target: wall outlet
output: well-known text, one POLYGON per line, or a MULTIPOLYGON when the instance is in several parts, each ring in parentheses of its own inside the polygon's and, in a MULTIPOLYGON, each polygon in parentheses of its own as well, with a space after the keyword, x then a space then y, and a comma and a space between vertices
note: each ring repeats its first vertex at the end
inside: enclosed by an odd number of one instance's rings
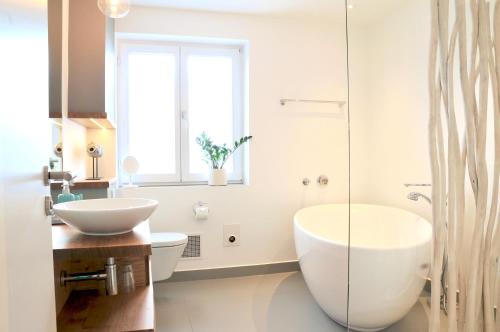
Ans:
POLYGON ((240 244, 240 224, 227 224, 223 225, 223 245, 226 247, 235 246, 239 246, 240 244))

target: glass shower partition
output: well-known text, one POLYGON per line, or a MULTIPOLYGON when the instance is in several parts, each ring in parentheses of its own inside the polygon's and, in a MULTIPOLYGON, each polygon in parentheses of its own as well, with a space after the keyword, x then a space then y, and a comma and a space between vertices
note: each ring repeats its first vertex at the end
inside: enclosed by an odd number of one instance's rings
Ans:
POLYGON ((430 295, 426 287, 431 265, 432 218, 431 207, 427 199, 431 194, 431 175, 428 146, 428 116, 429 101, 427 79, 430 26, 430 10, 429 1, 351 1, 346 6, 348 25, 350 140, 350 212, 349 288, 348 305, 349 329, 357 331, 427 331, 429 306, 427 300, 430 295))
POLYGON ((354 1, 346 5, 348 22, 350 145, 350 225, 348 323, 351 330, 424 331, 500 331, 498 313, 500 286, 500 226, 499 201, 500 147, 500 0, 470 0, 388 1, 354 1))
MULTIPOLYGON (((348 280, 349 204, 349 151, 347 94, 348 90, 347 67, 346 22, 344 1, 313 0, 307 2, 306 8, 294 20, 294 28, 290 30, 285 38, 277 35, 278 31, 268 31, 268 35, 276 35, 276 43, 296 42, 290 53, 284 49, 282 54, 275 54, 267 61, 280 60, 273 74, 282 76, 287 83, 275 89, 281 95, 279 116, 280 128, 286 128, 285 132, 275 139, 275 144, 290 143, 286 151, 276 151, 281 160, 287 160, 289 173, 297 180, 292 184, 284 184, 290 190, 300 190, 299 212, 294 215, 294 228, 295 248, 300 263, 302 284, 308 289, 313 305, 304 310, 315 312, 315 322, 301 330, 305 331, 313 325, 316 331, 345 331, 347 324, 348 280)), ((272 331, 279 331, 274 325, 272 331)))

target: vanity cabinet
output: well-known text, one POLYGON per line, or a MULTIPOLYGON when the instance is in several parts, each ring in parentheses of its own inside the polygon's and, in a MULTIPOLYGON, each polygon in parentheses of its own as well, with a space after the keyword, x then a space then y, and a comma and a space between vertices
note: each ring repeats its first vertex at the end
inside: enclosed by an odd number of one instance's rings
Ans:
POLYGON ((115 100, 114 83, 115 79, 114 32, 114 20, 102 14, 99 10, 95 1, 81 0, 70 0, 69 5, 68 34, 68 117, 73 120, 89 128, 115 128, 115 100))
MULTIPOLYGON (((68 118, 90 128, 115 128, 115 91, 114 20, 102 14, 99 10, 95 1, 83 0, 70 0, 68 4, 68 24, 67 28, 68 48, 68 118)), ((62 98, 63 52, 63 9, 62 0, 48 0, 49 86, 49 118, 62 118, 62 98)))
POLYGON ((154 310, 153 287, 151 279, 150 268, 151 243, 149 225, 147 221, 139 225, 131 232, 125 234, 110 236, 87 236, 66 225, 52 225, 52 232, 55 288, 58 331, 94 331, 154 331, 154 310), (72 283, 68 283, 64 286, 60 284, 60 277, 64 270, 67 274, 87 273, 102 270, 108 257, 114 257, 118 267, 125 265, 132 265, 135 282, 135 291, 129 293, 118 291, 118 295, 106 296, 104 281, 84 281, 72 283))

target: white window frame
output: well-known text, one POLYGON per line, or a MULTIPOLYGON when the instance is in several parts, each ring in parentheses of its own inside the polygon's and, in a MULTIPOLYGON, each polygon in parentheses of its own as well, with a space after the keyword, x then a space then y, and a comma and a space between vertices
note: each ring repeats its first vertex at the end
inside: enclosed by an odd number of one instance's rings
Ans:
MULTIPOLYGON (((233 106, 233 134, 234 140, 239 139, 243 134, 242 97, 242 89, 241 58, 239 49, 226 47, 222 48, 217 48, 204 46, 187 46, 181 47, 181 91, 185 91, 181 95, 181 112, 182 116, 181 135, 181 173, 183 182, 190 182, 207 181, 207 176, 203 174, 189 173, 189 106, 188 81, 187 60, 190 55, 197 55, 201 56, 208 55, 221 55, 231 57, 233 65, 233 94, 232 98, 233 106)), ((233 157, 234 163, 233 172, 228 174, 228 179, 234 181, 242 181, 243 171, 241 148, 233 157)), ((234 142, 226 142, 231 146, 234 142)))
MULTIPOLYGON (((118 65, 117 76, 117 105, 118 109, 117 116, 117 133, 119 165, 125 156, 129 155, 129 140, 128 91, 128 54, 135 51, 158 52, 165 52, 176 55, 176 76, 175 127, 176 133, 175 140, 176 174, 138 174, 133 177, 133 183, 140 185, 178 185, 203 184, 207 182, 207 174, 197 174, 189 172, 189 116, 187 70, 187 59, 189 55, 223 55, 231 57, 233 61, 233 135, 235 140, 244 135, 244 63, 241 45, 173 42, 152 40, 118 39, 117 44, 118 65)), ((228 180, 232 183, 244 183, 244 146, 233 154, 234 165, 233 172, 228 174, 228 180)), ((120 183, 127 183, 129 179, 119 166, 119 179, 120 183)), ((234 142, 226 142, 231 146, 234 142)))

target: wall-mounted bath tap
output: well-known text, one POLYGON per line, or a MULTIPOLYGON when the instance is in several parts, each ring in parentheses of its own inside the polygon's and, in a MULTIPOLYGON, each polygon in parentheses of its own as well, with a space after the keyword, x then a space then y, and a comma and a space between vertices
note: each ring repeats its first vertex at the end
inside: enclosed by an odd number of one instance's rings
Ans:
POLYGON ((432 200, 427 196, 423 194, 416 192, 410 192, 407 197, 410 200, 417 201, 420 199, 418 198, 423 198, 425 200, 430 204, 432 204, 432 200))
POLYGON ((320 175, 317 180, 318 184, 322 185, 320 186, 324 186, 328 185, 329 180, 327 176, 325 175, 320 175))

